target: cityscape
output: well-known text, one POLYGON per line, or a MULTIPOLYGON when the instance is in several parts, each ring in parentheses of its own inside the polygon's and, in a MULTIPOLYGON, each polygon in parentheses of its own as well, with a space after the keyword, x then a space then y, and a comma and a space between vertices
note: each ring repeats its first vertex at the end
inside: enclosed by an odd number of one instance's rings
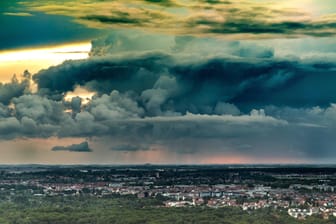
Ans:
POLYGON ((155 199, 159 201, 148 207, 154 209, 158 207, 165 208, 191 208, 196 207, 214 209, 237 208, 244 214, 258 213, 259 210, 270 210, 284 214, 296 220, 309 220, 312 216, 319 220, 336 220, 336 194, 335 190, 336 178, 336 167, 303 166, 251 166, 237 166, 206 165, 202 166, 190 165, 170 165, 163 166, 146 164, 134 166, 11 166, 1 166, 0 194, 2 201, 14 202, 17 197, 33 198, 37 200, 44 198, 85 198, 108 199, 114 198, 133 197, 139 200, 148 200, 155 199))

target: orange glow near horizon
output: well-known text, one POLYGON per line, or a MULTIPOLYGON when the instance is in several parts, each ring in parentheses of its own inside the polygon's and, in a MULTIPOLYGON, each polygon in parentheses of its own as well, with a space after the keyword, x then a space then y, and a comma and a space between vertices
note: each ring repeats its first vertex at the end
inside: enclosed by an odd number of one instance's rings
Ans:
POLYGON ((311 161, 297 158, 275 157, 262 157, 258 158, 251 156, 246 156, 239 154, 216 154, 208 155, 203 153, 187 154, 172 151, 162 148, 158 145, 151 146, 148 150, 130 151, 112 151, 110 147, 103 143, 98 141, 75 137, 63 138, 51 137, 46 139, 42 138, 26 139, 6 140, 0 141, 0 147, 3 156, 0 159, 0 163, 7 164, 17 164, 21 163, 32 164, 32 163, 39 164, 97 164, 142 164, 146 163, 157 164, 213 164, 217 165, 250 164, 311 164, 315 161, 311 161), (89 153, 87 152, 83 153, 63 151, 50 151, 53 146, 66 146, 83 142, 88 140, 90 147, 93 151, 89 153))
POLYGON ((205 158, 200 161, 202 164, 240 164, 249 163, 251 160, 251 158, 246 158, 242 156, 232 155, 225 156, 221 156, 215 155, 217 156, 213 156, 207 157, 205 158))
POLYGON ((263 157, 261 158, 250 157, 239 155, 229 155, 227 156, 223 155, 221 156, 215 155, 213 156, 207 157, 201 160, 200 163, 205 164, 302 164, 311 163, 311 161, 303 160, 292 158, 284 158, 286 157, 278 158, 274 157, 268 158, 263 157))
POLYGON ((21 49, 5 51, 0 51, 0 82, 9 82, 13 74, 22 74, 26 70, 33 74, 39 71, 39 70, 48 68, 48 67, 60 64, 66 60, 74 60, 83 59, 87 58, 89 53, 91 49, 91 43, 87 41, 88 42, 71 43, 59 45, 51 46, 47 46, 36 48, 25 49, 21 49))

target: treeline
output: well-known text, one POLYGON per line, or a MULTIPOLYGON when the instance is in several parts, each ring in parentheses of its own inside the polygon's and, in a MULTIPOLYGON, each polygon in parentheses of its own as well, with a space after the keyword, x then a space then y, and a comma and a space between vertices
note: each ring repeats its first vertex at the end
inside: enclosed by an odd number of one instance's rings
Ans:
POLYGON ((20 200, 13 200, 10 202, 0 202, 0 223, 3 224, 110 224, 163 224, 167 223, 181 224, 185 224, 189 223, 194 224, 289 224, 336 224, 336 219, 332 217, 328 220, 324 220, 320 217, 311 217, 307 220, 301 221, 289 217, 285 212, 281 212, 274 210, 261 210, 245 212, 237 208, 227 208, 215 209, 204 207, 176 208, 163 208, 161 199, 138 199, 132 196, 121 197, 105 198, 83 197, 34 197, 20 198, 20 200))

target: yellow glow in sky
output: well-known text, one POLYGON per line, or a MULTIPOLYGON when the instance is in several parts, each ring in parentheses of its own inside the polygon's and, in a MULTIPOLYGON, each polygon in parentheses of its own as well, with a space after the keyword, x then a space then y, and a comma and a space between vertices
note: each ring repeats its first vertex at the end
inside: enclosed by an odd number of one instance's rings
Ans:
POLYGON ((74 91, 70 91, 66 93, 66 95, 64 97, 65 100, 70 102, 71 101, 73 97, 80 96, 78 97, 82 98, 82 104, 84 105, 88 103, 91 100, 92 96, 96 93, 92 92, 91 92, 85 89, 80 87, 76 87, 74 91))
POLYGON ((53 65, 59 64, 67 60, 72 60, 83 59, 87 58, 89 53, 91 49, 91 42, 82 42, 80 43, 73 43, 53 46, 30 49, 25 49, 6 51, 0 51, 0 82, 9 82, 13 74, 22 74, 24 70, 28 70, 32 75, 42 69, 45 69, 53 65))

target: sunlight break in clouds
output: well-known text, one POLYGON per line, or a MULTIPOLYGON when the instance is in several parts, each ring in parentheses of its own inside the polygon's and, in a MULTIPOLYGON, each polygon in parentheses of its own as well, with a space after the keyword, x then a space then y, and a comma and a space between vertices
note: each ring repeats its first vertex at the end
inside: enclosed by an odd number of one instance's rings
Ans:
POLYGON ((83 59, 87 58, 91 48, 91 42, 81 42, 79 43, 71 43, 59 45, 42 47, 29 49, 21 49, 6 51, 0 51, 0 80, 3 81, 8 82, 11 78, 13 74, 21 74, 24 70, 28 69, 31 73, 35 73, 42 69, 45 69, 51 66, 60 64, 66 60, 76 60, 83 59))

